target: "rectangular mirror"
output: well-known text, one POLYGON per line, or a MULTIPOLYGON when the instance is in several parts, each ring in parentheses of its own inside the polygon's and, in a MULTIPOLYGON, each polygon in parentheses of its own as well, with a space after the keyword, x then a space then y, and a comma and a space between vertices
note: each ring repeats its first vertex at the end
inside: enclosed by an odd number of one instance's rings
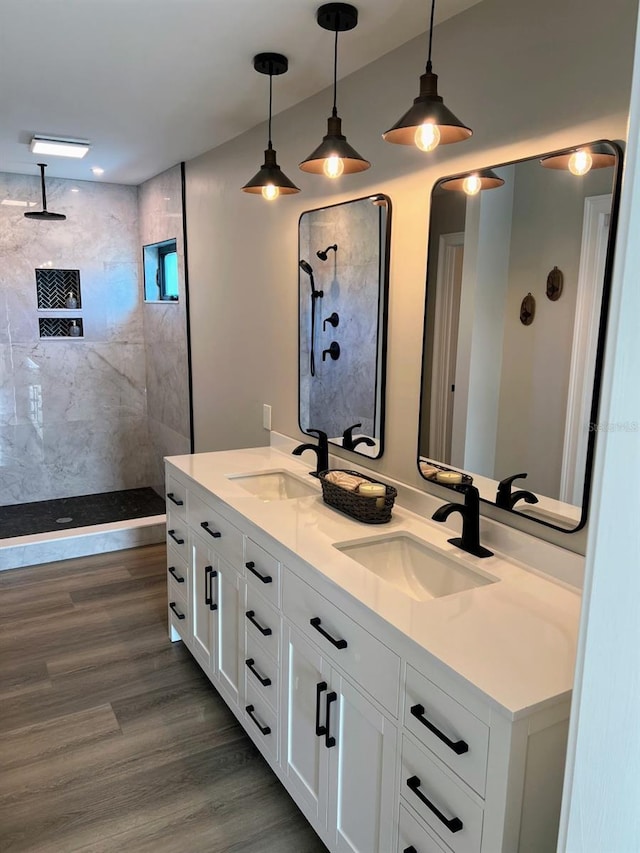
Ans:
POLYGON ((331 443, 371 458, 379 458, 383 452, 389 249, 391 214, 390 198, 378 194, 373 196, 302 213, 299 223, 299 424, 302 431, 320 430, 326 433, 331 443))
POLYGON ((621 151, 614 143, 600 142, 442 179, 434 187, 431 204, 419 440, 419 470, 428 479, 437 479, 439 468, 451 468, 471 476, 483 499, 504 509, 565 531, 578 530, 586 521, 594 441, 598 430, 597 412, 620 177, 621 151))
POLYGON ((144 298, 146 302, 157 301, 178 301, 179 294, 178 287, 178 263, 176 238, 143 246, 144 298))

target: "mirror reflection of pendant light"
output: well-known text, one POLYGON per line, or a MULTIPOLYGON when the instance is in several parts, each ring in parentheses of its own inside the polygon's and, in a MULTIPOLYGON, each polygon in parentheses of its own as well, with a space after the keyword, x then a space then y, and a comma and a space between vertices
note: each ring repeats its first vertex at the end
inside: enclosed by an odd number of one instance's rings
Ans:
POLYGON ((574 150, 541 158, 540 163, 545 168, 570 171, 573 175, 580 176, 587 174, 592 169, 612 167, 616 164, 616 155, 610 150, 609 146, 603 143, 596 144, 582 147, 574 150))
POLYGON ((382 135, 385 141, 398 144, 415 145, 422 151, 432 151, 440 144, 449 144, 467 140, 474 132, 462 123, 444 104, 442 97, 438 95, 437 88, 438 76, 432 72, 432 43, 434 20, 435 0, 432 0, 430 20, 428 58, 425 72, 420 79, 420 92, 413 105, 391 128, 382 135))
POLYGON ((38 164, 41 174, 41 187, 43 211, 29 211, 24 213, 25 218, 43 221, 61 221, 66 220, 66 215, 47 211, 44 171, 47 165, 47 164, 40 163, 38 164))
POLYGON ((467 175, 453 178, 442 181, 439 185, 442 189, 457 191, 463 191, 470 196, 478 194, 479 192, 500 187, 506 182, 490 169, 482 169, 467 175))
POLYGON ((334 54, 333 105, 332 113, 328 120, 327 133, 322 142, 298 167, 303 171, 315 174, 322 174, 331 178, 336 178, 343 174, 349 174, 364 171, 372 165, 360 155, 347 141, 341 130, 341 120, 337 112, 336 100, 337 88, 337 62, 338 34, 355 28, 358 21, 358 13, 356 7, 343 3, 329 3, 318 8, 317 21, 322 28, 335 33, 334 54))
POLYGON ((283 74, 288 70, 288 61, 285 56, 275 53, 261 53, 254 57, 254 69, 259 73, 269 75, 269 107, 268 130, 268 144, 263 165, 253 178, 241 188, 245 193, 260 194, 267 200, 275 200, 279 195, 294 194, 300 191, 282 171, 277 163, 275 150, 272 145, 271 133, 272 113, 272 77, 283 74))

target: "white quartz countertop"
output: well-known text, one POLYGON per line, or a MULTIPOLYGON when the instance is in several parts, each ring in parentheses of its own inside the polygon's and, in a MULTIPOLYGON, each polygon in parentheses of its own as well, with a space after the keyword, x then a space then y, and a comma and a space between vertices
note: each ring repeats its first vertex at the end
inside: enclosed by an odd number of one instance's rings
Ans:
POLYGON ((366 607, 377 614, 483 693, 490 700, 514 719, 532 709, 566 698, 572 690, 581 599, 578 591, 545 578, 499 553, 484 559, 473 557, 448 542, 452 529, 417 515, 395 504, 390 523, 372 526, 351 519, 323 504, 320 483, 307 475, 310 464, 270 447, 169 457, 168 463, 212 493, 366 607), (336 549, 333 544, 401 532, 406 532, 434 546, 455 561, 498 578, 498 582, 426 601, 416 601, 336 549), (264 502, 242 488, 232 475, 284 470, 303 476, 317 487, 317 496, 289 500, 264 502))

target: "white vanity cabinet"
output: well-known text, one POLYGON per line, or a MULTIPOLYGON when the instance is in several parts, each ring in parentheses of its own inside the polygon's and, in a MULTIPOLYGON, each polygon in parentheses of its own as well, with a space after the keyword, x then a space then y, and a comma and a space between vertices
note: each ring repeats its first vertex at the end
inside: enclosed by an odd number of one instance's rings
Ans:
MULTIPOLYGON (((331 853, 550 853, 554 850, 560 807, 570 699, 568 690, 546 693, 543 701, 509 710, 414 639, 409 619, 406 632, 384 620, 372 603, 364 605, 323 572, 322 561, 310 559, 316 553, 332 558, 332 550, 321 551, 326 509, 317 501, 312 519, 281 504, 251 513, 251 498, 225 501, 188 473, 191 463, 184 461, 186 471, 167 463, 169 489, 182 504, 168 507, 168 596, 171 640, 183 639, 331 853), (305 552, 305 543, 315 535, 314 546, 305 552)), ((247 469, 227 454, 204 454, 227 458, 230 471, 247 469)), ((348 528, 333 541, 356 536, 348 528)), ((486 671, 495 672, 495 661, 486 658, 486 671)), ((541 678, 533 669, 521 677, 541 678)), ((512 654, 505 634, 506 658, 512 654)), ((521 695, 510 687, 504 695, 521 695)))

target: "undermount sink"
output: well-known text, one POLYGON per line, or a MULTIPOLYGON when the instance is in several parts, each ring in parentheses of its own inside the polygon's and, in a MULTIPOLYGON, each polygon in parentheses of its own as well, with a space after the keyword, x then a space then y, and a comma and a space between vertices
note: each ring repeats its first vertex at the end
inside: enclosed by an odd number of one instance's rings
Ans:
POLYGON ((236 475, 228 477, 254 496, 265 502, 301 498, 318 495, 320 491, 311 484, 285 470, 278 470, 265 472, 236 475))
POLYGON ((400 533, 393 535, 335 544, 334 547, 407 595, 418 601, 424 601, 457 593, 477 587, 493 583, 499 580, 490 575, 467 567, 437 551, 424 542, 408 534, 400 533))

